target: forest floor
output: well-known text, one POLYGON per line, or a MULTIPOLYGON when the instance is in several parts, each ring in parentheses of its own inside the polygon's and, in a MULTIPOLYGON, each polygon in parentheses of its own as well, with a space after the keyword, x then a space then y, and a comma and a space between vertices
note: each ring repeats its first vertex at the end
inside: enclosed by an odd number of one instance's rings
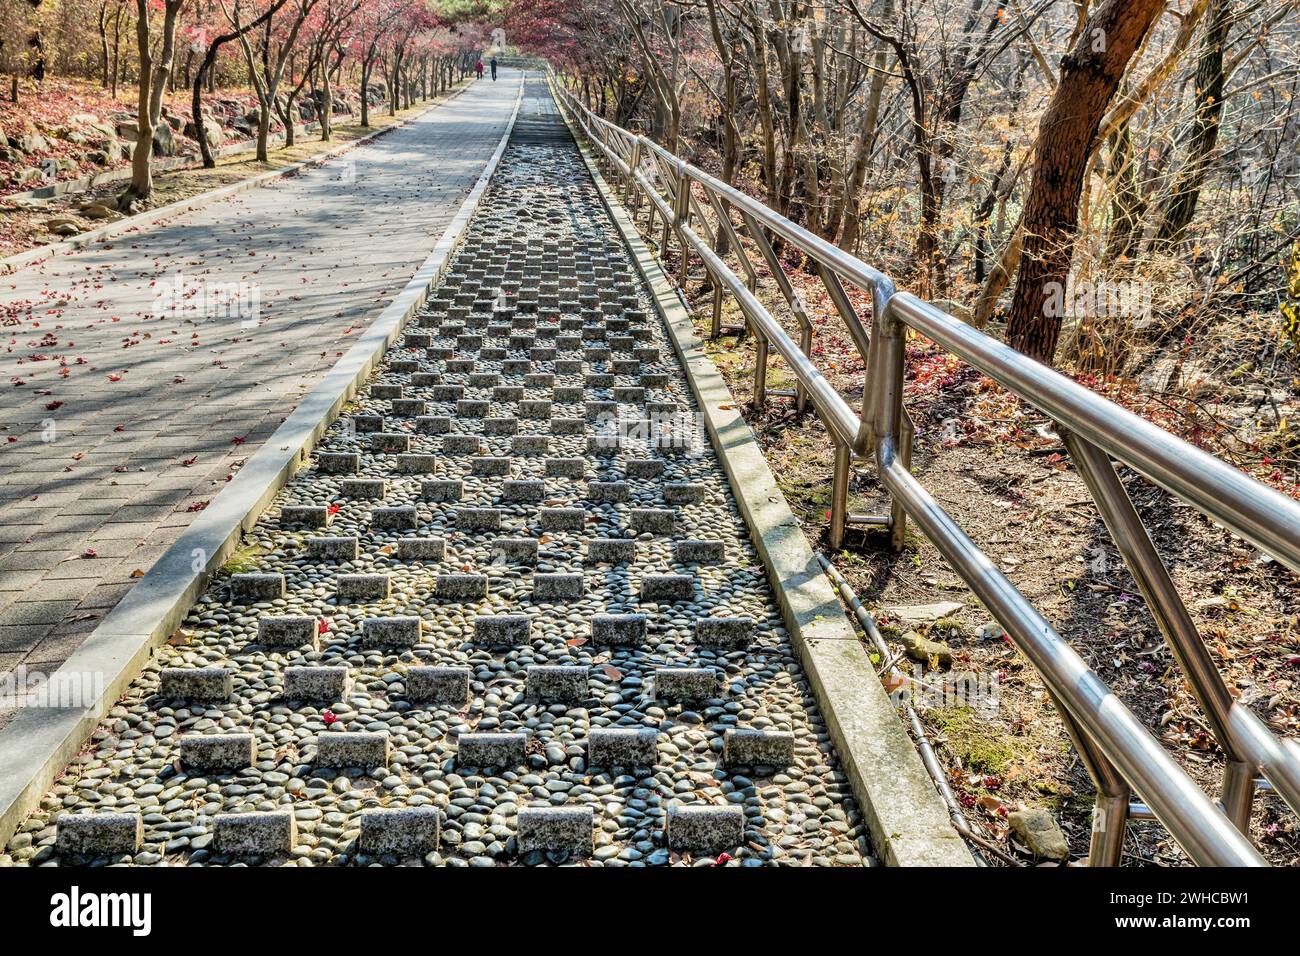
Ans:
MULTIPOLYGON (((1224 760, 1193 698, 1048 418, 925 339, 910 337, 905 404, 916 424, 913 472, 929 491, 1207 792, 1216 796, 1224 760)), ((833 444, 815 414, 799 415, 789 399, 773 398, 763 410, 752 409, 753 340, 724 336, 705 345, 729 384, 810 541, 831 560, 875 616, 892 648, 907 630, 949 645, 954 653, 949 675, 970 674, 997 681, 997 707, 927 706, 921 714, 969 821, 1025 864, 1033 861, 1007 825, 1010 810, 1044 806, 1055 813, 1076 859, 1087 859, 1093 789, 1038 674, 929 541, 911 527, 904 550, 894 553, 885 534, 850 529, 844 548, 831 554, 827 541, 833 444), (889 615, 889 608, 955 602, 961 609, 917 628, 889 615)), ((1233 694, 1283 736, 1300 736, 1300 591, 1289 571, 1127 469, 1120 473, 1233 694)), ((1101 380, 1075 375, 1083 383, 1295 497, 1297 489, 1288 431, 1300 410, 1263 375, 1191 374, 1193 368, 1242 367, 1221 342, 1177 355, 1181 386, 1159 371, 1167 356, 1148 362, 1145 374, 1101 380)), ((816 326, 814 358, 852 407, 861 407, 865 367, 831 310, 818 281, 791 270, 816 326)), ((1300 864, 1300 829, 1280 798, 1261 792, 1253 818, 1253 837, 1273 864, 1300 864)), ((1125 864, 1185 864, 1186 858, 1158 823, 1129 826, 1125 864)), ((855 463, 850 512, 888 512, 887 497, 866 461, 855 463)), ((689 290, 701 338, 707 337, 711 293, 693 282, 689 290)), ((768 389, 794 388, 791 371, 773 352, 768 389)), ((794 328, 790 314, 760 292, 783 325, 794 328)), ((722 323, 741 324, 741 314, 728 302, 722 323)))
MULTIPOLYGON (((330 141, 321 141, 318 132, 299 137, 293 146, 271 148, 267 162, 258 162, 250 152, 219 158, 211 170, 199 166, 156 173, 154 177, 154 194, 141 208, 141 212, 183 200, 312 158, 378 130, 400 124, 454 95, 471 81, 467 80, 455 85, 445 94, 418 102, 412 108, 390 115, 385 104, 371 109, 369 127, 362 127, 357 119, 335 120, 330 141)), ((43 200, 19 200, 0 198, 0 259, 59 241, 62 237, 51 233, 47 223, 71 217, 87 230, 126 218, 119 214, 93 221, 81 215, 81 210, 99 200, 114 206, 118 194, 127 186, 126 180, 43 200)))

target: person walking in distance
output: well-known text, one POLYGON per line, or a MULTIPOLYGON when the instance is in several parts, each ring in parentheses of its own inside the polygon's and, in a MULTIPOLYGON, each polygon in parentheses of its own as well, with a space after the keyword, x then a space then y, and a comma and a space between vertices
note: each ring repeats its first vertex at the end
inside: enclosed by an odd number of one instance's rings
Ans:
POLYGON ((497 81, 497 60, 495 56, 492 56, 490 61, 491 77, 493 81, 497 81))
POLYGON ((484 74, 484 65, 480 57, 477 62, 475 67, 477 78, 481 80, 484 74))

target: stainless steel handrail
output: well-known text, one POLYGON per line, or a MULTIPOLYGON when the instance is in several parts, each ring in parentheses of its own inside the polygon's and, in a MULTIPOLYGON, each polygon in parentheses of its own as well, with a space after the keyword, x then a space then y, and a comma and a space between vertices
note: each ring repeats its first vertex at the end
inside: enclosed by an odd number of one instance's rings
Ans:
MULTIPOLYGON (((1098 790, 1091 863, 1115 865, 1121 858, 1124 827, 1130 817, 1159 819, 1193 860, 1201 864, 1260 865, 1263 861, 1246 837, 1256 786, 1267 786, 1300 813, 1300 745, 1276 737, 1258 717, 1229 694, 1109 459, 1114 457, 1300 572, 1300 505, 1211 456, 896 287, 887 276, 652 142, 596 116, 552 78, 558 100, 626 185, 625 194, 637 219, 638 194, 649 199, 647 232, 653 232, 655 214, 663 218, 661 248, 674 235, 683 248, 679 276, 685 278, 689 251, 698 257, 711 278, 734 297, 757 341, 755 403, 762 404, 769 345, 785 359, 837 445, 830 534, 835 547, 846 523, 849 467, 852 457, 873 457, 894 509, 886 520, 899 544, 905 515, 917 522, 1042 675, 1098 790), (909 422, 902 404, 905 327, 921 333, 1052 417, 1227 757, 1219 807, 1207 797, 1156 740, 909 472, 909 422), (764 228, 812 258, 854 342, 867 347, 867 378, 862 413, 859 417, 810 359, 810 336, 796 344, 755 294, 755 277, 729 216, 738 212, 745 232, 764 252, 764 228), (872 293, 873 314, 870 334, 837 286, 840 279, 872 293), (720 220, 710 240, 691 224, 692 213, 703 218, 693 192, 698 187, 720 220), (731 245, 749 279, 741 281, 717 250, 731 245)), ((717 334, 720 297, 715 290, 713 328, 717 334)), ((778 282, 802 324, 786 282, 778 282)))

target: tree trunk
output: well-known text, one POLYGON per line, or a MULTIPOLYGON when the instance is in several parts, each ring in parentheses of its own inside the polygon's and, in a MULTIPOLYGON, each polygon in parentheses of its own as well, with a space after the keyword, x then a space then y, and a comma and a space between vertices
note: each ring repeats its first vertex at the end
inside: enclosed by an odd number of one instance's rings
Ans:
POLYGON ((101 79, 101 87, 107 89, 110 85, 110 56, 107 27, 107 11, 108 7, 107 0, 103 1, 100 6, 98 20, 98 34, 100 43, 101 79))
POLYGON ((158 60, 153 62, 150 50, 150 32, 148 0, 137 0, 137 41, 139 52, 140 67, 137 121, 139 132, 133 156, 133 171, 131 185, 118 199, 119 208, 126 209, 136 200, 149 198, 152 191, 151 163, 153 148, 153 132, 161 118, 162 100, 173 62, 178 15, 185 0, 166 0, 164 8, 163 31, 158 60))
POLYGON ((1109 262, 1115 263, 1129 256, 1138 238, 1146 205, 1138 181, 1137 164, 1132 145, 1132 134, 1129 120, 1125 120, 1111 137, 1109 172, 1113 196, 1110 229, 1105 255, 1109 262))
POLYGON ((278 0, 261 15, 237 31, 215 37, 209 47, 193 79, 192 96, 192 119, 197 136, 204 168, 215 168, 215 159, 207 142, 205 125, 201 105, 201 93, 206 83, 209 93, 213 88, 212 82, 215 71, 215 63, 221 47, 225 44, 239 38, 241 34, 257 28, 270 19, 287 0, 278 0))
POLYGON ((120 4, 115 11, 114 22, 114 31, 112 53, 111 86, 111 95, 113 99, 117 98, 122 66, 121 59, 121 29, 123 9, 120 4))
POLYGON ((329 55, 327 51, 322 54, 321 67, 321 80, 322 96, 320 108, 320 140, 325 143, 332 139, 332 90, 328 60, 329 55))
POLYGON ((151 192, 152 125, 149 108, 152 67, 149 15, 147 0, 137 0, 137 44, 140 74, 138 78, 137 113, 137 138, 132 157, 132 183, 120 196, 118 202, 120 208, 127 209, 133 201, 147 197, 151 192))
POLYGON ((394 62, 389 81, 389 115, 395 117, 400 107, 399 101, 400 97, 400 51, 394 54, 394 62))
POLYGON ((1101 121, 1135 52, 1166 5, 1166 0, 1104 0, 1089 19, 1074 49, 1061 62, 1059 82, 1042 120, 1036 145, 1037 162, 1023 217, 1024 235, 1019 273, 1008 326, 1008 343, 1032 358, 1050 363, 1055 353, 1063 317, 1050 307, 1050 298, 1066 288, 1078 227, 1078 211, 1084 176, 1101 121))
POLYGON ((257 139, 256 159, 260 162, 269 162, 269 139, 272 116, 272 108, 270 104, 260 106, 259 111, 257 139))
POLYGON ((363 62, 361 69, 360 97, 360 124, 362 128, 366 128, 370 127, 369 114, 368 89, 370 74, 370 67, 368 63, 363 62))
POLYGON ((295 145, 296 139, 294 116, 294 105, 298 93, 297 89, 293 89, 285 95, 283 110, 277 109, 285 129, 284 138, 284 144, 286 148, 295 145))
POLYGON ((1194 215, 1219 133, 1224 91, 1223 51, 1228 39, 1229 7, 1227 0, 1215 0, 1206 29, 1195 77, 1196 113, 1192 121, 1183 166, 1163 207, 1157 238, 1157 243, 1172 246, 1181 240, 1194 215))
MULTIPOLYGON (((860 127, 853 158, 843 194, 840 198, 841 208, 833 213, 828 231, 833 233, 843 219, 843 229, 839 242, 839 247, 851 253, 857 243, 861 225, 858 195, 865 180, 868 159, 874 146, 882 96, 887 74, 888 48, 886 42, 878 40, 869 90, 867 107, 860 127)), ((885 0, 881 15, 885 22, 893 18, 893 0, 885 0)))

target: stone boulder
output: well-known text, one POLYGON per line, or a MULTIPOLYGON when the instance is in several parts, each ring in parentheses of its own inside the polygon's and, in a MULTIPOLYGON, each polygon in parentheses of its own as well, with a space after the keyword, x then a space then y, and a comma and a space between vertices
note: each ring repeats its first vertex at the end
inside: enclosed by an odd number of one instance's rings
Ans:
POLYGON ((116 139, 116 133, 113 125, 93 114, 82 113, 69 116, 65 125, 59 130, 59 137, 69 142, 78 143, 98 143, 116 139))
POLYGON ((51 234, 62 236, 69 236, 78 234, 83 230, 79 220, 69 216, 56 216, 46 220, 44 225, 51 234))
POLYGON ((45 174, 40 169, 28 166, 29 167, 22 167, 12 174, 14 182, 18 184, 42 180, 45 174))
POLYGON ((964 605, 959 602, 940 602, 936 604, 904 606, 890 606, 884 608, 885 613, 892 618, 900 620, 910 625, 919 625, 932 623, 956 613, 962 609, 964 605))
POLYGON ((116 139, 108 140, 101 144, 99 151, 104 155, 105 161, 105 165, 114 165, 129 156, 127 145, 116 139))
POLYGON ((913 631, 909 631, 901 636, 899 640, 903 645, 907 654, 911 659, 922 662, 935 661, 941 665, 946 666, 951 664, 953 655, 950 646, 943 642, 931 640, 913 631))
MULTIPOLYGON (((178 154, 179 148, 176 137, 172 128, 167 122, 159 122, 155 128, 153 140, 153 155, 172 156, 178 154)), ((121 120, 116 123, 116 131, 124 143, 136 143, 139 138, 139 124, 133 120, 121 120)))
POLYGON ((81 215, 92 220, 102 220, 116 217, 117 211, 115 207, 104 200, 94 200, 83 205, 80 209, 81 215))
POLYGON ((32 131, 19 136, 15 144, 11 138, 11 144, 16 145, 18 149, 25 153, 42 152, 48 151, 50 147, 48 140, 38 132, 32 131))
MULTIPOLYGON (((223 140, 223 134, 219 120, 205 111, 202 115, 205 137, 210 147, 215 147, 223 140)), ((192 119, 185 122, 183 129, 183 135, 197 142, 198 136, 197 128, 192 119)))
POLYGON ((174 156, 179 152, 179 144, 171 125, 165 122, 160 122, 155 129, 153 140, 153 155, 174 156))
POLYGON ((1068 841, 1050 812, 1042 808, 1030 808, 1011 812, 1008 816, 1008 825, 1036 858, 1063 861, 1070 857, 1068 841))

